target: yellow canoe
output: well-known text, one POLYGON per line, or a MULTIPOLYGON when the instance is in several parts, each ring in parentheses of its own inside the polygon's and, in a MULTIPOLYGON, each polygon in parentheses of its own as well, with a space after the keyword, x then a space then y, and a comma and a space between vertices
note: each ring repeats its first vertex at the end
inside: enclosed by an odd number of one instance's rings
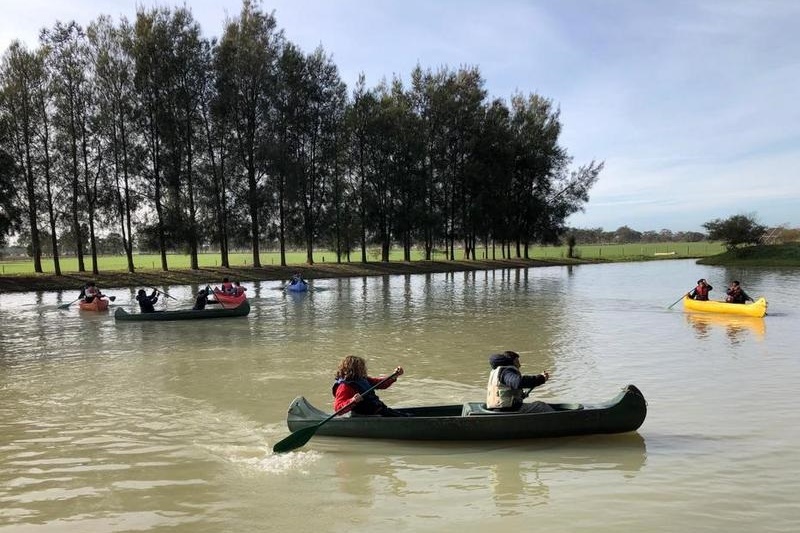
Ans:
POLYGON ((765 316, 767 309, 767 302, 765 298, 758 298, 755 302, 747 304, 735 304, 717 301, 706 301, 694 300, 685 295, 683 301, 685 310, 692 311, 731 314, 755 317, 761 317, 765 316))

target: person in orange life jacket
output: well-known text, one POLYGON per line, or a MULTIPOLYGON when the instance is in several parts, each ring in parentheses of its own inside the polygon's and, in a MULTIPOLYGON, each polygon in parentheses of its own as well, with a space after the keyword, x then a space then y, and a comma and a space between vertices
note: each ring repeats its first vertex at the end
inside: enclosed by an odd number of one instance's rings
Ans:
POLYGON ((153 288, 153 292, 148 296, 144 289, 139 289, 136 298, 138 302, 142 313, 151 313, 155 312, 154 305, 158 300, 157 290, 153 288))
POLYGON ((82 290, 80 298, 81 296, 86 303, 90 303, 96 298, 101 298, 104 296, 101 292, 97 287, 95 281, 89 281, 82 290))
POLYGON ((707 283, 705 279, 701 279, 697 281, 697 285, 693 290, 688 293, 689 298, 697 300, 701 300, 706 301, 709 299, 709 291, 713 290, 713 287, 707 283))
POLYGON ((552 407, 546 403, 539 401, 522 403, 527 394, 522 389, 532 389, 545 383, 549 378, 549 372, 545 370, 539 375, 523 375, 520 371, 519 353, 511 351, 491 355, 488 360, 492 369, 487 386, 487 395, 486 404, 488 409, 500 411, 511 411, 523 413, 537 413, 553 411, 552 407))
POLYGON ((224 277, 223 280, 221 287, 221 291, 226 294, 234 294, 234 287, 233 283, 231 283, 228 277, 224 277))
MULTIPOLYGON (((363 358, 351 355, 343 358, 337 369, 334 383, 332 387, 332 392, 334 396, 334 410, 338 411, 349 406, 343 413, 350 412, 354 415, 374 415, 390 417, 408 416, 396 411, 385 405, 373 391, 363 394, 368 389, 384 379, 380 377, 371 377, 367 375, 366 363, 363 358)), ((386 389, 397 380, 396 376, 377 388, 386 389)), ((403 368, 398 366, 395 370, 398 376, 403 374, 403 368)))
POLYGON ((726 302, 729 303, 745 304, 747 300, 752 301, 754 300, 741 288, 739 281, 732 281, 727 292, 726 302))

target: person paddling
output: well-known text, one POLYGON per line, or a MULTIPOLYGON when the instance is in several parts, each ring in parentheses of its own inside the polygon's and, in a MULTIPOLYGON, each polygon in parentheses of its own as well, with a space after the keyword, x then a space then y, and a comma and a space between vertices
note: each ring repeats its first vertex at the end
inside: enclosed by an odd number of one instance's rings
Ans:
MULTIPOLYGON (((373 415, 388 417, 401 417, 409 415, 394 410, 385 405, 373 391, 365 392, 380 382, 379 388, 384 389, 389 387, 397 380, 397 376, 381 384, 384 378, 377 378, 368 376, 365 359, 357 356, 349 355, 342 359, 337 369, 334 383, 332 387, 332 392, 334 396, 334 411, 343 413, 352 412, 353 416, 364 415, 373 415)), ((398 366, 394 372, 398 377, 403 374, 403 368, 398 366)))
POLYGON ((89 281, 86 285, 82 291, 83 298, 85 303, 91 303, 95 298, 99 299, 104 297, 94 281, 89 281))
POLYGON ((155 312, 154 304, 158 302, 158 292, 155 288, 149 296, 144 289, 139 289, 136 298, 138 302, 142 313, 151 313, 155 312))
POLYGON ((198 293, 196 298, 195 303, 192 309, 195 310, 204 310, 208 301, 208 297, 209 291, 206 289, 201 289, 198 293))
POLYGON ((537 413, 554 411, 548 403, 538 401, 523 403, 524 398, 528 395, 522 389, 532 389, 547 382, 550 376, 547 370, 537 375, 523 375, 520 371, 520 358, 518 353, 511 351, 507 351, 492 355, 488 359, 492 370, 491 370, 487 387, 487 393, 486 404, 488 409, 499 411, 510 411, 524 413, 537 413))
POLYGON ((735 280, 730 283, 729 288, 726 293, 727 294, 726 301, 727 303, 744 304, 748 301, 755 301, 741 288, 740 281, 735 280))
POLYGON ((696 286, 693 290, 688 293, 689 298, 696 300, 707 301, 709 298, 709 292, 714 288, 709 284, 707 283, 705 279, 699 279, 696 286))

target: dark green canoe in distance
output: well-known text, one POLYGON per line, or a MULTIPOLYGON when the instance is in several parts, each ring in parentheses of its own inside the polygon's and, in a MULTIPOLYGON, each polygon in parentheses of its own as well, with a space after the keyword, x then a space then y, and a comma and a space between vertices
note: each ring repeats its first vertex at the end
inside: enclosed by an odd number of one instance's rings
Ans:
POLYGON ((227 309, 215 307, 202 310, 189 310, 159 311, 151 313, 129 313, 121 308, 117 308, 114 315, 116 321, 169 321, 222 318, 247 316, 250 311, 250 304, 245 300, 236 308, 227 309))
MULTIPOLYGON (((552 412, 526 414, 488 411, 482 403, 405 408, 395 409, 412 415, 407 417, 349 416, 335 417, 317 429, 316 434, 322 436, 408 440, 496 440, 542 438, 596 434, 633 432, 643 424, 647 411, 647 401, 635 385, 628 385, 614 398, 606 402, 593 404, 549 404, 556 410, 552 412)), ((290 405, 287 417, 287 425, 292 432, 321 423, 329 414, 316 409, 303 397, 298 397, 290 405)))

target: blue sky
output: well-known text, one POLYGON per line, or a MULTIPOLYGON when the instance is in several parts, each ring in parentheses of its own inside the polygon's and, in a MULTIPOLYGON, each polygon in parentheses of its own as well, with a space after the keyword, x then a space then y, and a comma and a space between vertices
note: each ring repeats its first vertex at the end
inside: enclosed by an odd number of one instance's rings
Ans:
MULTIPOLYGON (((606 165, 584 211, 569 219, 570 226, 612 229, 626 225, 638 230, 701 230, 704 222, 737 214, 755 215, 762 224, 800 226, 800 103, 800 40, 795 35, 800 17, 800 2, 763 0, 746 1, 508 0, 281 0, 261 3, 266 10, 274 10, 279 25, 290 39, 308 52, 320 44, 334 59, 350 88, 361 71, 370 85, 398 73, 405 81, 417 62, 424 67, 479 65, 491 97, 509 98, 514 91, 536 92, 560 104, 563 126, 562 142, 578 165, 601 159, 606 165)), ((125 0, 3 0, 3 17, 0 26, 0 48, 5 49, 14 37, 35 47, 39 27, 73 19, 84 25, 101 13, 134 18, 136 6, 171 5, 178 3, 125 0)), ((239 0, 186 0, 207 36, 220 36, 223 20, 240 12, 239 0)))

